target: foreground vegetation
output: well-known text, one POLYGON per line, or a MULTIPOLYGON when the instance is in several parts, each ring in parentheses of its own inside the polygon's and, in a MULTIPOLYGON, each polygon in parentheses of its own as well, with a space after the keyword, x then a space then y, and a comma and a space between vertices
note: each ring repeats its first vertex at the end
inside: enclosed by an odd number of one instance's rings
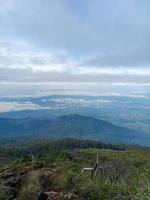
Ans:
MULTIPOLYGON (((0 150, 0 156, 1 160, 0 167, 0 200, 12 199, 10 194, 8 191, 8 182, 4 177, 10 177, 10 172, 13 173, 14 178, 9 179, 9 184, 13 185, 16 184, 17 190, 15 194, 18 200, 37 200, 40 193, 49 192, 53 191, 53 194, 58 193, 68 192, 75 195, 72 199, 78 199, 77 196, 83 199, 98 200, 150 200, 150 150, 138 147, 113 145, 87 141, 74 140, 68 139, 70 140, 52 141, 44 141, 34 144, 19 145, 15 147, 2 147, 0 150), (91 174, 87 172, 75 183, 71 184, 72 179, 80 173, 84 167, 93 167, 96 162, 96 154, 99 153, 99 164, 102 170, 98 175, 91 179, 91 174), (19 185, 17 181, 19 177, 19 185), (10 184, 11 179, 13 184, 10 184)), ((63 196, 59 196, 55 199, 63 199, 63 196)))

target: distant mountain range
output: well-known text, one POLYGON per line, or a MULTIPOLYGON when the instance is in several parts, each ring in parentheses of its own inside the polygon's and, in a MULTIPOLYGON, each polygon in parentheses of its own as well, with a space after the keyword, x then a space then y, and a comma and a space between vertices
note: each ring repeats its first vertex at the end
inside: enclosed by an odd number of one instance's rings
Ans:
POLYGON ((46 137, 55 139, 64 138, 72 138, 85 139, 100 140, 106 142, 117 144, 135 144, 146 145, 150 146, 150 139, 147 135, 125 127, 117 126, 106 121, 100 120, 92 117, 82 116, 77 114, 68 115, 59 117, 55 119, 41 118, 34 118, 16 119, 0 118, 0 137, 3 138, 32 136, 33 137, 45 138, 46 137))

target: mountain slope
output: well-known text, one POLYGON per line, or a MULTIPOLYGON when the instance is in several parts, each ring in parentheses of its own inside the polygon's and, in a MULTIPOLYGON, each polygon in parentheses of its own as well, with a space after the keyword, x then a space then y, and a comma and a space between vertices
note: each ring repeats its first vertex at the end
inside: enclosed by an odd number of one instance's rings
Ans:
POLYGON ((59 117, 55 119, 43 119, 45 118, 37 119, 33 118, 25 119, 8 119, 0 118, 0 137, 7 137, 28 136, 49 137, 54 139, 61 138, 75 138, 86 139, 101 140, 107 142, 115 143, 134 144, 145 144, 147 137, 145 141, 145 135, 141 135, 135 131, 131 129, 114 125, 106 121, 96 119, 92 117, 87 117, 75 114, 77 115, 71 115, 59 117))
POLYGON ((131 140, 135 139, 136 135, 136 133, 132 130, 127 128, 121 127, 119 127, 108 122, 90 117, 84 117, 80 115, 69 115, 67 116, 59 117, 53 121, 50 127, 50 132, 53 133, 54 131, 58 138, 59 137, 72 137, 84 139, 88 139, 101 140, 116 143, 114 142, 128 143, 129 140, 131 140))

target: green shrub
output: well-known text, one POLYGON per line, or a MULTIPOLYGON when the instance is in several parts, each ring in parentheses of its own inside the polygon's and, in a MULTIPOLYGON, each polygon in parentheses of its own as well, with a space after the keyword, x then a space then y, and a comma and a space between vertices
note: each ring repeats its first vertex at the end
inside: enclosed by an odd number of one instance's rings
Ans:
POLYGON ((144 177, 144 179, 143 177, 141 181, 140 179, 139 186, 138 188, 137 188, 135 193, 133 194, 132 195, 134 200, 150 200, 150 183, 148 179, 144 177))
POLYGON ((39 175, 39 171, 34 171, 30 173, 28 179, 27 183, 21 188, 20 195, 19 195, 21 200, 35 200, 37 197, 37 195, 40 191, 39 175))
POLYGON ((0 200, 5 200, 6 198, 4 190, 2 185, 0 183, 0 200))
POLYGON ((31 162, 32 159, 31 156, 30 156, 26 154, 22 155, 22 158, 21 159, 22 163, 26 163, 31 162))
POLYGON ((0 191, 0 200, 5 200, 6 198, 5 193, 2 191, 0 191))

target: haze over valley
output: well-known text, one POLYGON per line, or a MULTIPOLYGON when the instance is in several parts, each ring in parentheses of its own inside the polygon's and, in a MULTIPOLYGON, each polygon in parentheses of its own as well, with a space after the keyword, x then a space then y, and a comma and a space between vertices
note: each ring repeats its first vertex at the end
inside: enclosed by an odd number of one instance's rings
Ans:
POLYGON ((35 118, 39 117, 48 118, 54 118, 68 114, 78 114, 86 116, 91 116, 95 118, 105 120, 114 124, 121 126, 125 126, 132 129, 146 133, 149 133, 150 123, 149 112, 150 114, 150 100, 149 85, 139 85, 115 84, 85 83, 70 83, 72 84, 65 83, 33 84, 9 84, 4 82, 2 86, 7 89, 0 91, 0 117, 13 118, 25 118, 30 117, 35 118))

